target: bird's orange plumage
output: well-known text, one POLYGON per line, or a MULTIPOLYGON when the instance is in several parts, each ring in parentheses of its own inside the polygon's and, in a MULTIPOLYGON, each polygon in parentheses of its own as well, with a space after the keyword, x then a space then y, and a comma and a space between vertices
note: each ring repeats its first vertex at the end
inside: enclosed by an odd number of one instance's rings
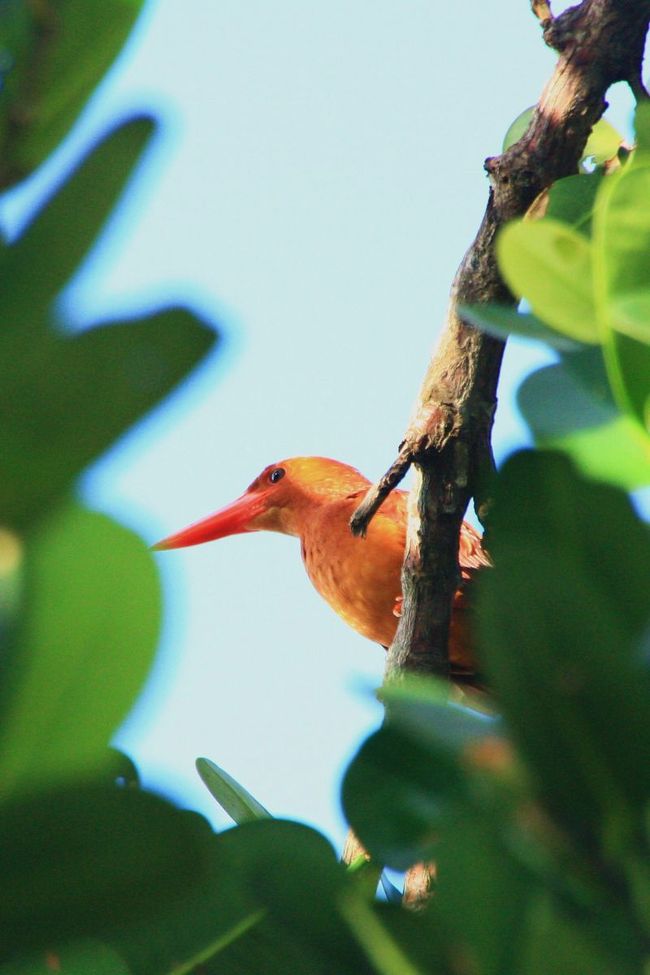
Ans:
MULTIPOLYGON (((304 565, 314 586, 340 617, 361 634, 385 646, 392 642, 397 627, 401 597, 401 571, 406 539, 406 491, 393 491, 372 520, 365 538, 353 537, 349 527, 350 518, 371 483, 351 466, 327 458, 297 457, 266 467, 240 498, 214 515, 163 541, 156 547, 165 549, 197 544, 230 534, 261 530, 269 530, 299 537, 304 565)), ((455 597, 450 634, 450 657, 452 672, 466 679, 471 678, 474 666, 470 634, 468 629, 466 587, 476 571, 490 564, 482 548, 480 535, 467 523, 463 523, 459 546, 459 562, 463 584, 455 597)))

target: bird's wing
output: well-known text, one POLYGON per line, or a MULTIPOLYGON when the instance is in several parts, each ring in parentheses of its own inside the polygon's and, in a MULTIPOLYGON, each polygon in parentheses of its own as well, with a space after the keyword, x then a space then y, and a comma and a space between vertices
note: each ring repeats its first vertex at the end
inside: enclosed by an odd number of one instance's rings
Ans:
POLYGON ((459 563, 463 580, 469 580, 476 570, 486 567, 490 567, 492 563, 482 545, 482 538, 479 532, 467 522, 462 522, 459 543, 459 563))

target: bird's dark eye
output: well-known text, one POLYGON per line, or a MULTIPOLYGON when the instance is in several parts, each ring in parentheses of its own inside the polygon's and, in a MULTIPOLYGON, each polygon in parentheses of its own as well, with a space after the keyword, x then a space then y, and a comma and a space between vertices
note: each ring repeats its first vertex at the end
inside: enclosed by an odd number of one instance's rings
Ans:
POLYGON ((270 473, 269 478, 270 483, 277 483, 285 474, 285 470, 282 468, 276 468, 270 473))

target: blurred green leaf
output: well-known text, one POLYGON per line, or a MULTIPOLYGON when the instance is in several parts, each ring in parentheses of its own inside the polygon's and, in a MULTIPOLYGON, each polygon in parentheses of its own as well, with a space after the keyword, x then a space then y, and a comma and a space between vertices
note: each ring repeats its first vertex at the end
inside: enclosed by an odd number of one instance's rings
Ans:
POLYGON ((342 913, 350 929, 363 949, 378 975, 424 975, 423 970, 408 958, 403 946, 394 938, 392 934, 382 923, 381 919, 366 900, 349 892, 340 902, 342 913))
POLYGON ((522 452, 505 463, 497 483, 492 542, 495 566, 483 579, 478 614, 484 662, 514 739, 534 770, 539 795, 561 823, 571 831, 578 850, 595 844, 608 857, 620 857, 638 828, 637 819, 650 791, 650 767, 643 757, 650 752, 650 724, 646 719, 650 696, 650 670, 640 651, 641 637, 649 623, 650 561, 650 533, 636 516, 626 495, 610 487, 581 479, 562 455, 522 452))
POLYGON ((603 170, 598 170, 588 174, 573 175, 556 181, 550 189, 548 204, 545 216, 565 223, 590 238, 591 233, 593 213, 596 202, 597 194, 604 178, 603 170))
POLYGON ((17 622, 23 594, 24 572, 24 552, 22 543, 19 537, 5 528, 0 528, 0 645, 5 644, 10 638, 10 634, 17 622))
POLYGON ((466 959, 469 970, 488 975, 517 971, 517 959, 522 943, 524 924, 534 890, 531 877, 508 849, 506 821, 499 825, 479 812, 465 807, 444 823, 436 859, 438 875, 436 894, 436 911, 439 923, 443 921, 458 952, 466 959))
POLYGON ((135 788, 139 788, 141 785, 139 773, 136 765, 130 757, 116 748, 109 747, 110 773, 113 777, 113 783, 123 787, 135 788))
POLYGON ((105 761, 107 742, 129 710, 144 681, 154 656, 160 623, 160 593, 156 569, 150 552, 136 535, 102 515, 69 505, 56 511, 27 541, 25 609, 8 673, 4 675, 4 703, 0 736, 0 778, 6 796, 15 788, 40 787, 51 780, 91 770, 99 760, 105 761))
POLYGON ((216 339, 214 333, 185 309, 166 308, 132 321, 102 324, 76 335, 64 334, 51 322, 52 304, 91 245, 111 209, 124 182, 151 133, 150 119, 136 119, 111 133, 79 167, 13 246, 5 250, 0 263, 0 275, 6 284, 0 300, 0 410, 4 419, 0 433, 0 521, 22 529, 68 488, 76 475, 130 426, 167 394, 204 355, 216 339))
POLYGON ((497 254, 500 269, 508 285, 514 293, 523 297, 530 303, 533 313, 554 328, 573 339, 594 344, 598 342, 597 320, 592 291, 592 263, 590 243, 580 234, 559 221, 546 218, 538 221, 513 221, 504 227, 497 239, 497 254))
POLYGON ((465 970, 464 963, 463 948, 453 939, 437 909, 436 895, 427 904, 418 910, 402 910, 394 904, 374 903, 374 912, 384 927, 402 949, 407 953, 409 960, 419 971, 428 975, 458 975, 465 970))
POLYGON ((21 4, 29 12, 18 10, 15 1, 10 3, 0 22, 0 42, 10 66, 8 72, 9 90, 1 105, 5 120, 10 116, 11 126, 5 121, 0 131, 4 135, 2 154, 4 160, 2 184, 14 182, 33 170, 53 151, 72 126, 85 103, 122 48, 142 7, 142 0, 104 0, 100 5, 89 0, 61 0, 57 3, 21 4))
POLYGON ((614 394, 618 393, 618 401, 621 408, 626 410, 640 422, 639 433, 645 428, 645 442, 649 444, 650 424, 650 345, 638 341, 620 332, 611 331, 604 346, 604 352, 611 384, 614 394))
POLYGON ((401 895, 385 877, 385 873, 380 865, 369 859, 367 855, 361 853, 353 860, 345 865, 348 875, 353 875, 359 891, 365 899, 374 899, 381 881, 383 891, 391 891, 401 903, 401 895))
POLYGON ((48 950, 42 950, 39 954, 0 966, 0 975, 51 975, 56 972, 62 975, 132 975, 124 962, 110 947, 98 942, 81 942, 76 944, 48 950))
POLYGON ((525 939, 520 962, 522 975, 548 975, 550 970, 555 975, 623 975, 639 972, 638 959, 632 950, 608 953, 602 939, 596 938, 585 923, 580 923, 580 916, 571 916, 564 905, 560 906, 546 893, 539 895, 531 906, 525 939))
POLYGON ((650 159, 643 162, 636 159, 607 179, 603 185, 602 198, 594 218, 594 244, 598 275, 602 277, 602 301, 605 306, 600 313, 607 317, 609 326, 650 343, 650 322, 643 318, 624 319, 613 314, 618 302, 625 302, 632 294, 639 302, 639 297, 650 292, 648 280, 648 264, 650 249, 650 159))
POLYGON ((531 121, 534 113, 534 107, 530 107, 525 110, 516 117, 507 130, 502 143, 502 151, 504 152, 517 142, 523 136, 531 121))
MULTIPOLYGON (((583 152, 582 160, 593 157, 595 164, 602 164, 616 155, 623 136, 605 119, 600 119, 593 128, 583 152)), ((504 152, 518 141, 523 136, 531 121, 535 110, 534 105, 520 113, 510 125, 503 140, 502 151, 504 152)))
POLYGON ((648 205, 650 190, 650 159, 647 154, 635 155, 633 160, 605 181, 594 218, 593 244, 597 286, 596 291, 597 305, 608 372, 614 394, 621 409, 632 413, 646 429, 650 429, 650 326, 643 316, 648 304, 647 296, 650 292, 647 271, 650 248, 650 209, 648 205))
POLYGON ((206 821, 178 810, 147 792, 87 786, 37 793, 0 805, 0 940, 4 960, 14 952, 63 945, 73 938, 109 938, 154 914, 166 905, 181 906, 187 893, 203 887, 206 871, 206 821))
MULTIPOLYGON (((2 157, 5 161, 4 168, 7 169, 7 146, 12 133, 12 115, 19 96, 20 86, 28 71, 35 42, 34 15, 33 8, 23 0, 4 0, 0 14, 0 50, 1 54, 0 73, 0 149, 2 157)), ((4 171, 0 180, 0 185, 11 181, 11 173, 4 171)))
POLYGON ((528 339, 542 341, 556 349, 571 351, 580 347, 576 341, 551 328, 531 313, 522 313, 509 306, 493 304, 462 306, 457 310, 463 319, 478 328, 498 338, 506 339, 513 334, 528 339))
POLYGON ((120 124, 100 140, 54 190, 16 241, 0 253, 0 280, 3 284, 0 294, 0 314, 12 332, 23 332, 23 345, 33 341, 46 326, 52 304, 79 268, 112 212, 128 179, 155 131, 155 122, 149 115, 134 117, 120 124))
POLYGON ((519 388, 517 399, 518 405, 539 447, 562 449, 585 474, 630 490, 650 484, 650 442, 633 419, 620 414, 611 398, 600 351, 596 349, 598 360, 589 352, 579 354, 584 362, 581 375, 576 373, 577 356, 568 356, 561 364, 545 367, 529 375, 519 388), (585 383, 587 360, 593 367, 593 376, 585 383))
POLYGON ((238 824, 261 819, 271 818, 271 814, 241 785, 212 761, 205 758, 198 758, 196 762, 196 768, 202 780, 211 794, 228 815, 238 824))
POLYGON ((170 307, 138 320, 99 325, 76 336, 43 335, 28 349, 16 347, 7 331, 0 343, 4 353, 0 360, 0 410, 6 420, 0 429, 0 454, 2 458, 2 478, 0 482, 0 519, 20 528, 41 515, 48 506, 69 488, 75 476, 166 394, 184 377, 214 343, 215 334, 189 311, 170 307))
POLYGON ((454 755, 444 748, 426 747, 406 733, 388 725, 369 737, 363 744, 348 769, 343 782, 342 801, 346 816, 351 826, 371 855, 380 862, 403 871, 415 863, 435 858, 441 822, 445 814, 466 796, 467 781, 454 755))
POLYGON ((288 930, 295 941, 317 959, 324 973, 367 972, 363 954, 349 933, 338 909, 339 898, 347 890, 359 890, 354 877, 349 876, 345 867, 339 863, 335 852, 325 838, 313 830, 298 824, 268 819, 247 824, 229 832, 238 833, 239 849, 245 856, 242 875, 243 883, 255 889, 262 905, 268 909, 270 919, 277 926, 288 930))
POLYGON ((645 153, 650 152, 650 105, 644 101, 639 101, 636 106, 634 122, 635 136, 635 140, 638 151, 645 153))
POLYGON ((371 975, 372 971, 340 915, 337 899, 344 891, 357 888, 337 859, 331 845, 318 833, 300 824, 268 819, 251 822, 215 835, 207 830, 207 876, 176 904, 162 904, 152 916, 115 932, 109 942, 126 961, 134 975, 182 975, 195 969, 207 975, 282 975, 371 975))
POLYGON ((327 841, 315 831, 298 824, 268 819, 250 823, 218 835, 218 844, 222 861, 222 895, 238 896, 238 888, 268 914, 258 925, 205 963, 206 972, 221 975, 285 975, 289 972, 299 975, 370 975, 374 970, 366 962, 363 953, 345 925, 339 909, 339 900, 345 891, 357 889, 327 841))
POLYGON ((623 137, 606 119, 601 118, 594 126, 587 142, 582 159, 593 158, 594 163, 598 165, 602 164, 616 156, 623 137))
POLYGON ((347 771, 343 785, 342 799, 347 818, 363 844, 377 861, 400 870, 406 869, 414 863, 437 858, 442 826, 464 806, 472 806, 480 793, 484 815, 502 814, 504 802, 508 802, 515 775, 510 769, 507 788, 500 780, 489 787, 476 753, 485 747, 493 754, 502 753, 505 746, 501 722, 447 701, 442 687, 435 681, 411 678, 404 683, 386 685, 381 691, 386 707, 386 720, 382 728, 365 741, 347 771))
MULTIPOLYGON (((254 886, 245 881, 243 867, 247 860, 246 853, 230 832, 216 835, 203 818, 194 813, 183 813, 190 821, 190 828, 203 832, 205 846, 201 880, 174 900, 159 899, 148 916, 138 918, 111 933, 108 937, 112 946, 126 961, 133 975, 185 975, 190 972, 209 971, 212 958, 221 958, 231 953, 238 955, 242 944, 251 944, 263 939, 263 931, 268 929, 265 908, 260 905, 254 886)), ((282 944, 283 937, 281 933, 278 940, 282 944)), ((224 966, 224 975, 230 970, 224 966)))
POLYGON ((503 734, 502 723, 498 718, 490 717, 449 701, 447 687, 441 682, 425 678, 411 677, 387 684, 381 689, 381 697, 386 709, 386 721, 390 727, 409 733, 423 745, 430 743, 437 751, 442 748, 457 756, 470 744, 474 744, 487 738, 494 739, 503 734))
POLYGON ((650 288, 642 290, 638 290, 617 296, 612 301, 610 305, 610 312, 615 329, 646 344, 650 344, 650 288))

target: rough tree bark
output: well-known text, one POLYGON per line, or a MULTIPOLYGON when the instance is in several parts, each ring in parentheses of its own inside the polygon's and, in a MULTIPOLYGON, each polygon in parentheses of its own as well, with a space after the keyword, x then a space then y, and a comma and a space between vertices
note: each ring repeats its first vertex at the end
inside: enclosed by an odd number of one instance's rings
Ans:
MULTIPOLYGON (((576 173, 590 131, 606 109, 605 93, 614 82, 627 82, 637 99, 648 97, 642 81, 643 52, 650 16, 650 0, 585 0, 554 18, 547 0, 529 0, 541 25, 545 42, 559 53, 557 65, 539 100, 525 135, 506 152, 484 162, 491 182, 486 210, 475 240, 464 257, 455 278, 441 340, 427 370, 414 411, 395 462, 380 481, 372 487, 350 521, 353 533, 363 536, 376 510, 413 464, 417 475, 410 497, 407 545, 402 577, 404 604, 398 631, 386 659, 386 679, 398 679, 409 671, 449 677, 447 644, 452 602, 458 583, 458 541, 461 522, 471 498, 482 522, 489 506, 489 479, 494 467, 491 436, 504 343, 464 323, 458 312, 460 305, 486 302, 515 303, 498 272, 494 248, 497 231, 507 221, 523 215, 536 197, 558 179, 576 173)), ((426 898, 432 879, 432 869, 419 864, 406 876, 404 902, 416 907, 426 898)))

